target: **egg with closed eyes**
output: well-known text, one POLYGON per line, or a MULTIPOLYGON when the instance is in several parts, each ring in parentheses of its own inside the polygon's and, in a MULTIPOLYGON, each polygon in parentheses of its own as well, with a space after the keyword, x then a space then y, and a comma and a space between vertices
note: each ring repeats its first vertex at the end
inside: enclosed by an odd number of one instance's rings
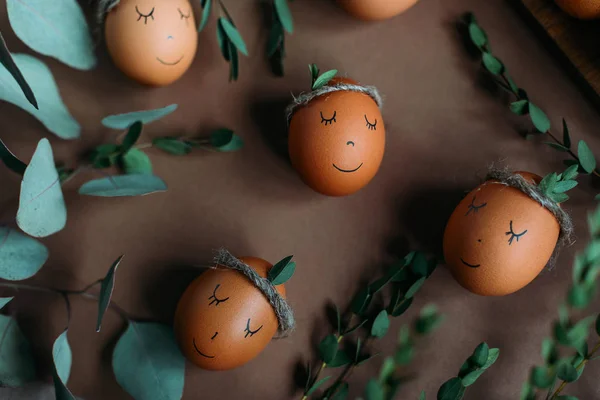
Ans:
MULTIPOLYGON (((546 208, 519 189, 504 184, 496 180, 488 180, 473 190, 461 201, 452 214, 446 227, 443 240, 444 255, 447 266, 458 283, 468 290, 479 295, 492 296, 506 295, 518 291, 535 279, 548 263, 552 256, 558 241, 560 232, 560 224, 554 215, 546 208)), ((536 184, 542 179, 537 175, 525 172, 516 172, 527 180, 536 184)))
MULTIPOLYGON (((174 318, 174 328, 176 337, 183 354, 198 367, 209 370, 228 370, 243 365, 257 356, 267 345, 278 331, 278 320, 273 308, 263 293, 243 274, 236 270, 218 266, 204 272, 189 285, 179 301, 174 318)), ((263 259, 252 257, 243 257, 239 259, 257 272, 264 279, 273 265, 263 259)), ((274 287, 281 296, 285 296, 285 288, 283 284, 274 287)))
POLYGON ((104 29, 105 39, 109 54, 117 67, 129 77, 143 84, 154 86, 164 86, 176 81, 189 69, 195 56, 198 42, 196 25, 190 0, 119 0, 114 2, 106 15, 104 29))
POLYGON ((419 0, 338 0, 338 4, 350 14, 359 19, 367 21, 375 21, 389 19, 406 11, 416 4, 419 0))

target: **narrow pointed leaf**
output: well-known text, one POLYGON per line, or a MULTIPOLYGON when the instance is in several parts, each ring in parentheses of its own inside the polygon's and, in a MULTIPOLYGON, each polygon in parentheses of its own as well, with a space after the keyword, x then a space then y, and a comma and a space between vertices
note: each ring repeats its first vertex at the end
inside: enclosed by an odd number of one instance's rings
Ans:
POLYGON ((479 367, 483 367, 485 364, 487 360, 489 353, 489 346, 484 342, 477 346, 477 347, 474 351, 472 357, 471 355, 471 360, 479 367))
POLYGON ((547 142, 547 141, 543 143, 553 148, 556 150, 563 152, 568 152, 569 150, 568 148, 560 144, 553 142, 547 142))
POLYGON ((285 30, 289 33, 293 33, 293 21, 291 12, 289 8, 288 0, 274 0, 274 4, 275 8, 278 18, 282 25, 285 30))
POLYGON ((7 298, 0 297, 0 310, 8 304, 14 297, 5 297, 7 298))
POLYGON ((8 316, 0 315, 0 337, 4 338, 0 342, 0 387, 19 387, 36 380, 36 372, 35 361, 29 344, 18 326, 17 321, 8 316))
POLYGON ((26 169, 22 181, 19 202, 19 207, 16 218, 18 226, 26 233, 34 237, 46 237, 63 229, 67 219, 67 213, 59 178, 55 165, 51 146, 47 139, 41 139, 38 145, 30 163, 26 169))
POLYGON ((175 155, 183 155, 188 154, 192 151, 192 146, 185 142, 176 138, 166 137, 159 138, 155 138, 152 143, 154 147, 156 147, 168 153, 175 155))
POLYGON ((239 51, 246 56, 248 56, 248 51, 245 43, 241 35, 238 30, 230 21, 223 17, 218 20, 221 24, 223 29, 229 40, 235 47, 239 51))
POLYGON ((0 62, 13 77, 21 89, 26 98, 35 109, 39 109, 38 104, 34 94, 31 88, 27 82, 13 59, 11 54, 7 47, 6 43, 1 33, 0 34, 0 62))
POLYGON ((103 197, 112 197, 141 196, 159 192, 167 191, 167 185, 159 178, 153 175, 143 174, 137 174, 135 175, 128 175, 114 176, 90 181, 81 186, 79 190, 80 194, 85 195, 103 197))
POLYGON ((130 127, 129 125, 128 131, 124 138, 122 143, 121 150, 124 154, 132 148, 139 138, 142 132, 143 128, 143 123, 140 121, 135 121, 130 127))
POLYGON ((312 86, 312 89, 315 90, 319 89, 326 85, 330 80, 334 78, 338 71, 334 69, 335 70, 330 70, 325 72, 318 77, 315 81, 312 86))
POLYGON ((52 351, 54 366, 54 375, 53 379, 55 388, 56 398, 58 400, 75 400, 75 397, 71 393, 66 386, 71 372, 72 360, 72 354, 70 346, 68 342, 67 333, 67 329, 55 340, 52 351))
POLYGON ((331 378, 331 376, 327 376, 314 383, 310 389, 306 392, 306 396, 308 397, 312 395, 314 393, 326 382, 331 378))
POLYGON ((563 143, 565 147, 570 148, 571 146, 571 139, 568 126, 566 121, 563 117, 562 121, 563 125, 563 143))
POLYGON ((45 246, 33 238, 26 236, 15 230, 7 227, 0 227, 0 279, 15 281, 27 279, 35 275, 41 268, 47 260, 49 256, 49 252, 45 246))
POLYGON ((293 255, 286 257, 278 262, 268 271, 267 278, 270 281, 274 284, 273 282, 278 279, 281 274, 285 271, 286 267, 290 264, 293 257, 293 255))
POLYGON ((0 158, 7 168, 18 174, 23 175, 26 169, 27 165, 19 159, 9 150, 0 138, 0 158))
POLYGON ((105 117, 102 121, 103 125, 108 128, 122 130, 127 129, 136 122, 139 121, 145 125, 163 118, 172 113, 179 107, 176 103, 162 108, 151 110, 139 111, 105 117))
POLYGON ((211 12, 212 8, 212 0, 206 0, 203 7, 201 19, 198 30, 200 32, 204 29, 207 24, 210 17, 211 12))
POLYGON ((407 291, 405 295, 405 298, 411 298, 418 292, 425 282, 427 278, 426 277, 422 277, 416 281, 407 291))
POLYGON ((279 48, 281 43, 284 39, 284 33, 283 28, 281 24, 278 20, 275 20, 272 25, 269 33, 269 37, 267 43, 267 54, 268 58, 273 57, 279 48))
POLYGON ((112 265, 104 279, 102 280, 98 303, 98 315, 96 329, 97 332, 100 332, 102 323, 103 317, 110 304, 111 299, 114 289, 115 278, 116 270, 123 258, 123 254, 117 258, 117 259, 112 265))

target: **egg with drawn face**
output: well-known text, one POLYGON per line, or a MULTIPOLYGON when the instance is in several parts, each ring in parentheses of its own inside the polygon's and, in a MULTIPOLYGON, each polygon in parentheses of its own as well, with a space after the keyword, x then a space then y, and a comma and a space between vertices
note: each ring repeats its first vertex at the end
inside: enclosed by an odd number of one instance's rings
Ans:
POLYGON ((198 40, 195 21, 191 4, 188 0, 120 0, 117 5, 108 12, 105 21, 105 38, 108 50, 115 64, 127 75, 138 82, 152 86, 162 86, 170 84, 181 77, 189 68, 196 54, 198 40))
MULTIPOLYGON (((451 216, 445 230, 443 242, 445 261, 453 276, 463 287, 476 294, 490 296, 506 295, 518 291, 535 279, 548 263, 556 247, 560 232, 559 222, 550 211, 518 189, 503 184, 498 181, 490 180, 477 187, 461 201, 451 216)), ((537 184, 541 179, 538 175, 525 172, 517 172, 529 181, 537 184)))
POLYGON ((416 4, 419 0, 338 0, 338 4, 350 14, 359 19, 367 21, 375 21, 388 19, 400 14, 407 10, 416 4))
MULTIPOLYGON (((288 149, 292 164, 306 184, 319 193, 331 196, 345 196, 356 192, 368 184, 377 173, 383 158, 385 146, 385 127, 379 106, 372 97, 367 94, 348 90, 342 90, 323 94, 311 100, 305 105, 298 106, 291 117, 289 125, 288 149)), ((343 78, 334 78, 328 85, 332 86, 341 83, 356 85, 355 81, 343 78)))
MULTIPOLYGON (((207 270, 190 284, 179 301, 175 315, 174 324, 175 335, 183 354, 196 365, 206 370, 228 370, 243 365, 255 357, 266 347, 278 330, 278 320, 272 306, 260 290, 243 274, 235 270, 217 266, 217 268, 207 270)), ((272 265, 263 259, 251 257, 242 257, 241 261, 251 267, 262 277, 266 277, 272 265)), ((275 286, 281 296, 285 296, 284 284, 275 286)))

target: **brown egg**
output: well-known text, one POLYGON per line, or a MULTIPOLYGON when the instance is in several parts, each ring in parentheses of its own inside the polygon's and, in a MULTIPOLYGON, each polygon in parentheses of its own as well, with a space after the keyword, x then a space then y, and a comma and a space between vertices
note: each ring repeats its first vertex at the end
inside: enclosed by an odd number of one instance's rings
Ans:
MULTIPOLYGON (((338 91, 321 95, 311 100, 307 105, 297 107, 290 121, 288 144, 290 157, 292 164, 306 184, 316 191, 329 196, 342 196, 352 194, 367 185, 376 174, 383 158, 385 146, 385 128, 381 113, 377 104, 369 95, 351 91, 338 91)), ((329 85, 334 85, 339 82, 357 84, 352 80, 341 78, 330 81, 329 85)))
POLYGON ((115 64, 127 75, 138 82, 153 86, 161 86, 170 84, 182 76, 191 65, 196 53, 198 40, 195 21, 191 5, 188 0, 122 0, 107 14, 105 22, 105 37, 108 50, 115 64))
POLYGON ((383 20, 391 18, 407 10, 417 3, 418 0, 338 0, 338 4, 350 14, 359 19, 370 21, 383 20))
MULTIPOLYGON (((183 353, 188 359, 201 368, 211 370, 227 370, 243 365, 258 355, 272 339, 278 329, 278 321, 274 311, 268 300, 256 286, 241 273, 225 267, 207 270, 190 284, 179 301, 175 315, 174 324, 175 335, 183 353)), ((251 257, 244 257, 239 259, 253 268, 260 276, 265 277, 272 265, 263 259, 251 257)), ((275 287, 281 295, 285 296, 284 284, 275 287)))
MULTIPOLYGON (((502 184, 497 181, 490 180, 477 187, 462 200, 451 216, 445 230, 443 242, 445 260, 453 276, 463 287, 476 294, 490 296, 506 295, 518 291, 532 281, 544 268, 552 256, 559 237, 560 225, 551 212, 519 190, 502 184)), ((531 173, 517 172, 527 179, 539 182, 540 177, 531 173)))
POLYGON ((600 1, 596 0, 555 0, 556 4, 565 12, 573 17, 580 19, 587 20, 596 19, 600 18, 600 1))

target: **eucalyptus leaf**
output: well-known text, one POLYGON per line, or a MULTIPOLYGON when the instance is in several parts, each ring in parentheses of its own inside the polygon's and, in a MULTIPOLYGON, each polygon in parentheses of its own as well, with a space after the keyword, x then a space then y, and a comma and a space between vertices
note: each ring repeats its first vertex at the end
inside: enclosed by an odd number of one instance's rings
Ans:
POLYGON ((36 380, 36 374, 35 361, 29 344, 18 326, 17 321, 8 316, 0 315, 0 335, 3 339, 0 343, 0 386, 5 387, 19 387, 36 380))
POLYGON ((559 396, 555 398, 558 400, 578 400, 578 398, 574 396, 568 395, 559 395, 559 396))
POLYGON ((563 152, 568 152, 569 150, 570 149, 560 144, 553 142, 549 142, 547 141, 543 143, 555 149, 556 150, 563 152))
POLYGON ((595 317, 591 316, 583 319, 579 321, 572 327, 568 330, 567 335, 570 345, 574 346, 581 342, 583 342, 587 339, 589 332, 590 328, 594 323, 595 317))
POLYGON ((335 356, 327 365, 328 368, 335 368, 339 367, 344 366, 352 362, 352 360, 344 350, 340 349, 338 349, 336 354, 335 356))
POLYGON ((293 33, 293 21, 291 12, 288 4, 288 0, 274 0, 274 4, 277 15, 280 22, 284 29, 289 33, 293 33))
POLYGON ((318 348, 320 357, 323 362, 327 364, 334 360, 336 356, 338 349, 338 340, 336 336, 332 334, 330 334, 323 339, 319 344, 318 348))
POLYGON ((413 298, 409 298, 407 299, 403 299, 393 310, 391 314, 393 317, 397 317, 401 315, 408 310, 412 304, 413 298))
POLYGON ((419 400, 426 400, 426 392, 423 390, 422 390, 419 396, 419 400))
POLYGON ((0 158, 7 168, 20 175, 23 175, 26 169, 27 165, 19 159, 9 150, 0 138, 0 158))
POLYGON ((229 81, 237 81, 239 74, 239 58, 238 51, 235 46, 231 41, 228 41, 229 52, 230 64, 230 74, 229 81))
POLYGON ((396 369, 396 364, 393 357, 387 357, 384 361, 380 370, 379 377, 379 382, 383 384, 385 384, 388 380, 388 379, 392 377, 396 369))
POLYGON ((211 145, 218 151, 226 152, 237 151, 243 147, 243 140, 230 129, 223 128, 214 131, 211 133, 210 140, 211 145))
POLYGON ((489 346, 484 342, 480 344, 479 344, 474 351, 471 357, 471 360, 479 367, 483 367, 485 364, 487 360, 489 353, 489 346))
POLYGON ((404 366, 410 364, 414 358, 415 352, 415 348, 411 343, 407 343, 407 344, 400 346, 397 350, 394 357, 395 361, 398 365, 404 366))
POLYGON ((162 108, 151 110, 140 111, 108 116, 102 120, 102 125, 108 128, 122 130, 127 129, 132 125, 138 121, 145 125, 157 121, 174 112, 179 107, 176 103, 162 108))
POLYGON ((9 297, 3 298, 5 297, 0 297, 0 310, 6 306, 10 301, 14 299, 14 297, 9 297))
POLYGON ((578 175, 578 164, 574 164, 576 165, 572 165, 565 170, 562 174, 562 180, 570 180, 575 179, 578 175))
POLYGON ((15 281, 27 279, 35 275, 41 268, 48 259, 49 253, 46 247, 35 239, 24 235, 15 230, 8 227, 0 227, 0 260, 0 279, 15 281))
POLYGON ((198 30, 200 32, 204 29, 207 24, 210 17, 211 12, 212 8, 212 0, 204 0, 203 3, 203 7, 201 19, 198 30))
POLYGON ((545 338, 542 343, 542 357, 546 364, 551 365, 555 363, 558 356, 557 349, 553 339, 545 338))
POLYGON ((317 65, 313 63, 314 64, 309 64, 309 73, 310 71, 312 81, 311 82, 311 86, 315 84, 314 83, 318 77, 320 72, 320 71, 317 65))
POLYGON ((234 45, 237 50, 246 56, 248 56, 248 51, 245 43, 239 31, 227 18, 221 17, 219 21, 226 35, 230 42, 234 45))
POLYGON ((284 39, 284 34, 283 27, 279 21, 280 20, 274 20, 270 30, 268 39, 267 44, 267 56, 270 58, 274 56, 279 48, 281 44, 284 39))
MULTIPOLYGON (((63 139, 74 139, 80 136, 81 127, 69 112, 62 100, 57 85, 49 68, 41 61, 31 56, 24 54, 13 54, 14 61, 26 80, 30 83, 37 99, 39 109, 37 109, 24 97, 21 89, 8 70, 0 67, 0 100, 6 101, 24 110, 40 121, 50 132, 63 139)), ((49 6, 54 3, 48 2, 49 6)))
POLYGON ((365 388, 365 396, 366 400, 385 400, 384 394, 385 394, 384 390, 381 384, 375 379, 370 379, 365 388))
POLYGON ((192 146, 184 141, 176 138, 166 137, 155 138, 152 142, 153 146, 158 148, 168 153, 175 155, 183 155, 188 154, 192 151, 192 146))
POLYGON ((572 382, 577 380, 578 378, 577 369, 576 371, 575 367, 568 363, 563 363, 559 365, 557 373, 558 377, 562 380, 568 382, 572 382))
POLYGON ((580 139, 578 146, 578 151, 579 161, 583 169, 588 173, 592 173, 596 167, 596 160, 592 152, 586 142, 580 139))
POLYGON ((491 73, 494 75, 501 75, 504 71, 504 67, 502 63, 495 57, 490 53, 486 51, 482 51, 482 59, 484 67, 491 73))
POLYGON ((353 313, 357 315, 361 315, 365 310, 370 302, 371 296, 370 289, 371 288, 367 287, 362 289, 356 294, 351 303, 351 309, 353 313))
POLYGON ((576 285, 571 287, 568 293, 567 299, 570 305, 574 308, 578 309, 582 309, 588 306, 589 302, 592 300, 586 287, 582 285, 576 285))
POLYGON ((466 388, 463 386, 460 378, 454 377, 444 383, 440 388, 437 394, 437 400, 458 400, 462 399, 466 388))
POLYGON ((410 287, 405 294, 405 298, 412 298, 421 288, 425 282, 427 278, 425 277, 421 277, 421 278, 414 282, 410 287))
POLYGON ((334 69, 325 72, 318 77, 314 82, 312 86, 312 90, 316 90, 321 88, 329 83, 330 80, 334 78, 338 71, 334 69))
POLYGON ((170 327, 156 323, 144 323, 130 321, 126 331, 119 339, 113 352, 112 363, 113 372, 119 385, 136 400, 180 400, 183 394, 185 369, 185 359, 180 352, 173 333, 170 327))
POLYGON ((317 390, 326 382, 332 377, 330 376, 326 376, 313 384, 310 389, 306 392, 306 396, 308 397, 310 396, 317 390))
POLYGON ((135 121, 132 125, 128 127, 128 131, 123 140, 121 147, 121 151, 124 153, 128 151, 132 148, 139 138, 141 134, 143 129, 143 125, 141 121, 135 121))
POLYGON ((60 379, 60 378, 54 370, 51 378, 53 378, 54 388, 55 400, 76 400, 76 398, 70 391, 67 387, 60 379))
POLYGON ((72 354, 70 346, 68 342, 67 333, 66 329, 54 342, 52 351, 55 375, 54 380, 55 391, 57 400, 75 400, 75 397, 71 393, 66 386, 68 382, 71 370, 72 362, 72 354))
POLYGON ((386 309, 379 312, 374 321, 371 330, 371 336, 378 338, 385 336, 389 328, 390 323, 386 309))
POLYGON ((115 278, 116 269, 117 269, 124 256, 125 255, 120 255, 117 259, 112 265, 104 279, 102 280, 100 292, 98 302, 98 315, 96 328, 96 332, 100 332, 102 323, 103 317, 110 304, 112 295, 114 290, 115 278))
POLYGON ((122 160, 123 166, 126 174, 147 174, 151 175, 153 173, 152 164, 150 159, 147 154, 137 148, 133 148, 123 155, 122 160))
POLYGON ((31 88, 25 79, 22 73, 19 69, 14 60, 11 54, 1 33, 0 34, 0 62, 13 77, 21 89, 26 98, 32 106, 36 109, 38 109, 38 104, 34 94, 31 88))
POLYGON ((524 100, 519 100, 511 103, 510 106, 511 111, 515 114, 520 116, 524 115, 528 113, 528 104, 529 104, 528 100, 522 99, 524 100))
POLYGON ((466 387, 470 386, 471 385, 476 382, 476 380, 486 371, 483 369, 477 369, 479 370, 472 371, 466 374, 461 380, 462 385, 466 387))
POLYGON ((216 35, 219 46, 221 50, 222 55, 226 61, 230 62, 230 51, 229 40, 222 26, 220 18, 217 22, 216 35))
POLYGON ((471 22, 468 26, 469 35, 471 40, 477 47, 481 48, 487 44, 487 36, 485 32, 481 29, 477 23, 471 22))
POLYGON ((356 366, 358 366, 362 365, 367 362, 376 357, 379 356, 380 353, 376 353, 371 355, 366 355, 359 357, 358 361, 356 362, 356 366))
POLYGON ((546 367, 537 366, 533 368, 532 373, 531 379, 534 386, 541 389, 546 389, 551 386, 554 379, 554 376, 551 371, 546 367))
POLYGON ((330 399, 331 400, 345 400, 348 398, 349 392, 349 385, 347 382, 343 382, 339 387, 335 393, 330 399))
POLYGON ((274 276, 272 281, 270 282, 274 285, 280 285, 288 281, 293 275, 295 271, 296 267, 296 263, 294 262, 289 262, 277 276, 274 276))
POLYGON ((10 24, 18 38, 35 51, 41 54, 55 58, 71 67, 82 70, 88 70, 94 68, 97 62, 94 52, 95 47, 84 13, 76 0, 65 0, 49 2, 45 0, 7 0, 6 4, 10 24))
POLYGON ((160 178, 153 175, 143 174, 137 174, 135 175, 125 175, 115 176, 89 181, 80 187, 79 194, 84 195, 103 197, 141 196, 163 191, 167 191, 167 186, 160 178))
POLYGON ((47 237, 63 229, 66 224, 67 213, 59 178, 55 165, 51 145, 46 138, 40 140, 30 163, 26 169, 22 181, 19 202, 19 207, 16 219, 18 226, 26 233, 34 237, 47 237))
POLYGON ((529 112, 530 118, 532 122, 535 127, 539 132, 546 133, 550 128, 550 122, 546 114, 538 107, 534 104, 530 102, 529 105, 529 112))
POLYGON ((412 260, 411 267, 412 271, 417 275, 423 277, 428 275, 429 268, 428 267, 428 262, 426 257, 424 253, 420 252, 416 252, 412 260))
POLYGON ((486 361, 482 368, 483 369, 487 369, 493 365, 497 360, 498 359, 500 354, 500 350, 497 348, 490 348, 488 352, 488 356, 486 361))
POLYGON ((563 125, 563 143, 565 147, 570 148, 572 143, 570 135, 568 126, 566 121, 563 117, 562 121, 563 125))

